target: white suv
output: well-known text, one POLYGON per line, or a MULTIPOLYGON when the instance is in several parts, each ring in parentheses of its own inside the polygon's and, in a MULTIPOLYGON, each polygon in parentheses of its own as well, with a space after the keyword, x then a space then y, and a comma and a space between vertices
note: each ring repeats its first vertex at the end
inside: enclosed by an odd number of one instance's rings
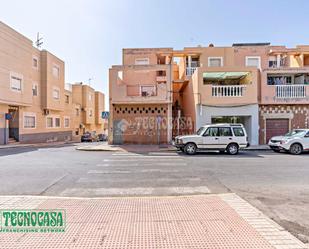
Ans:
POLYGON ((273 137, 270 139, 268 144, 273 151, 277 152, 284 151, 288 151, 292 154, 298 155, 302 153, 304 151, 308 151, 309 149, 309 129, 295 129, 283 136, 277 136, 273 137))
POLYGON ((195 135, 177 136, 173 144, 177 148, 190 155, 194 154, 199 150, 218 150, 223 152, 226 151, 231 155, 235 155, 238 153, 239 149, 244 148, 249 146, 247 134, 245 129, 242 124, 212 124, 203 126, 199 129, 195 135))

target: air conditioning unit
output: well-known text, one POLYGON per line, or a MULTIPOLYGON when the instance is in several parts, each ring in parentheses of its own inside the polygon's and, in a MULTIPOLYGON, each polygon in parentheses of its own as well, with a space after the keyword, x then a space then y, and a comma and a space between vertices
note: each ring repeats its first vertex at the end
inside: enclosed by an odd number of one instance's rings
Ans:
POLYGON ((148 91, 143 91, 142 90, 141 95, 145 97, 148 95, 147 92, 148 91))
POLYGON ((44 115, 49 115, 50 113, 51 112, 47 109, 44 109, 44 115))

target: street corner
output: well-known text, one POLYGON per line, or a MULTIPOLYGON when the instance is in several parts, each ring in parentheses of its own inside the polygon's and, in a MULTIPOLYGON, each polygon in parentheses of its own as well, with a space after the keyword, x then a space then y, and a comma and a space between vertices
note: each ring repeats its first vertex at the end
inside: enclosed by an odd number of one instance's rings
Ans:
MULTIPOLYGON (((36 233, 30 232, 18 233, 0 232, 1 248, 26 248, 46 248, 155 248, 250 248, 255 249, 271 248, 283 249, 287 248, 306 249, 305 245, 299 241, 282 228, 235 194, 224 194, 214 195, 206 195, 163 197, 134 197, 112 198, 72 198, 50 197, 0 197, 0 209, 23 209, 46 210, 64 210, 66 214, 62 221, 66 223, 64 232, 54 233, 48 232, 36 233)), ((0 223, 4 226, 5 222, 0 223)))

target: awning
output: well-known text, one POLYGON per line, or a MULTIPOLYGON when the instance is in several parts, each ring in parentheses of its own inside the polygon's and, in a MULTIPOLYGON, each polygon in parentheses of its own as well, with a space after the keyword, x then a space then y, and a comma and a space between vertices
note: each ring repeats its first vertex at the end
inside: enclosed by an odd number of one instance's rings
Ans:
POLYGON ((245 77, 250 73, 248 72, 207 72, 203 73, 203 78, 207 80, 219 80, 236 79, 241 79, 245 77))

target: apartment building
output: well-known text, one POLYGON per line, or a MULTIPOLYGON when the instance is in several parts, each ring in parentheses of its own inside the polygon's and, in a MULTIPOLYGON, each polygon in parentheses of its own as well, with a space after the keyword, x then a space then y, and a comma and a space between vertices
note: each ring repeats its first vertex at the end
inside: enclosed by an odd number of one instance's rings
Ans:
POLYGON ((168 48, 160 49, 123 49, 123 61, 121 66, 113 66, 109 71, 110 115, 109 130, 109 134, 110 143, 120 144, 123 143, 149 143, 153 144, 160 143, 166 143, 172 139, 172 126, 171 122, 172 114, 172 68, 171 59, 172 49, 168 48))
POLYGON ((73 115, 73 121, 74 135, 79 136, 87 131, 94 131, 98 134, 107 132, 107 120, 102 120, 102 113, 105 109, 104 110, 105 102, 105 98, 104 94, 100 92, 95 90, 89 86, 82 83, 76 83, 72 85, 71 84, 74 107, 73 105, 74 112, 73 115))
MULTIPOLYGON (((110 111, 111 115, 110 138, 111 143, 135 142, 154 143, 170 142, 173 137, 179 134, 186 134, 191 133, 202 125, 212 123, 243 123, 248 132, 249 142, 253 145, 266 143, 271 136, 282 134, 293 128, 308 127, 309 107, 308 85, 309 81, 309 46, 298 46, 292 49, 281 46, 272 46, 268 43, 238 43, 228 47, 216 47, 211 44, 207 47, 194 47, 181 50, 165 49, 123 49, 123 66, 113 66, 110 70, 110 111), (166 101, 169 111, 167 117, 168 123, 165 140, 156 139, 158 133, 151 133, 142 141, 133 134, 138 127, 140 132, 145 132, 140 127, 140 122, 133 121, 131 113, 125 113, 150 104, 155 105, 163 104, 159 101, 166 101), (167 87, 164 92, 147 93, 145 86, 156 89, 162 86, 162 80, 167 87), (166 72, 160 67, 163 63, 166 72), (135 89, 133 95, 131 89, 135 89)), ((159 120, 160 114, 141 112, 133 114, 140 117, 136 120, 149 119, 152 114, 159 120)))
MULTIPOLYGON (((46 50, 40 50, 34 47, 32 41, 17 32, 5 24, 0 21, 0 144, 5 144, 16 141, 23 143, 50 142, 72 140, 74 133, 75 117, 74 108, 76 105, 73 101, 73 93, 65 89, 65 66, 63 61, 46 50)), ((93 107, 94 112, 104 109, 104 95, 103 100, 93 107)), ((98 93, 101 99, 103 95, 98 93)))

